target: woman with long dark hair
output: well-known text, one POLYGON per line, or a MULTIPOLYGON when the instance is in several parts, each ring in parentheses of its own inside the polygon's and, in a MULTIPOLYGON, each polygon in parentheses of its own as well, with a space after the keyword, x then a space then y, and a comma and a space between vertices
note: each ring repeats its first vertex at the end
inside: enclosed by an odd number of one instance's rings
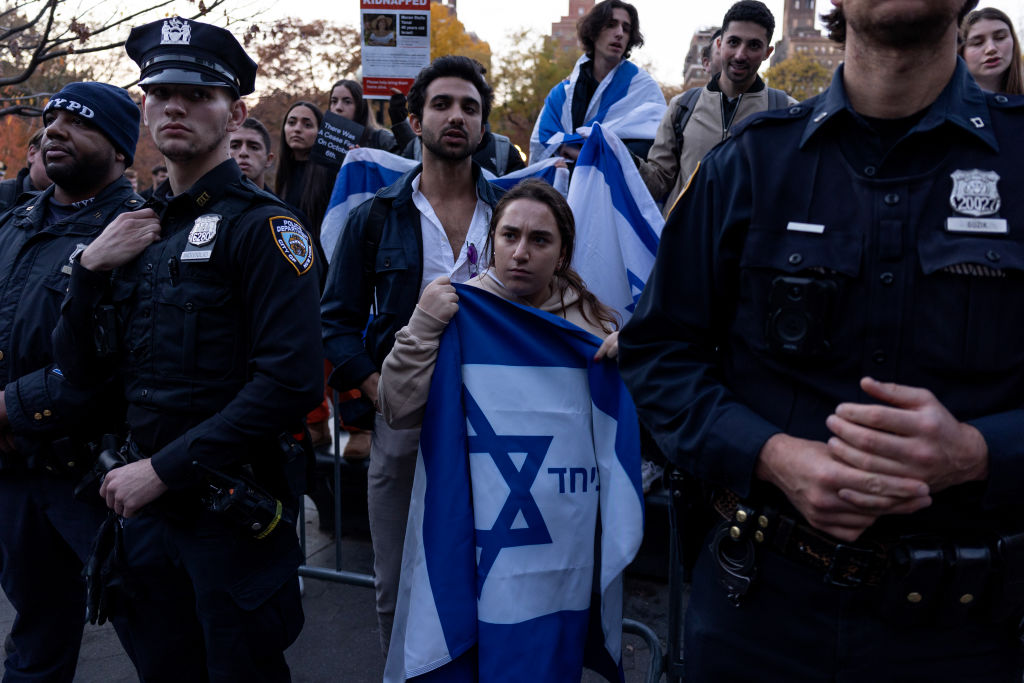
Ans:
POLYGON ((361 85, 356 80, 342 79, 334 83, 331 90, 328 110, 365 127, 358 144, 361 147, 366 147, 384 150, 390 152, 397 152, 397 143, 394 134, 386 128, 380 127, 375 119, 371 114, 368 102, 364 99, 361 85))
POLYGON ((321 224, 333 189, 336 173, 335 169, 310 161, 310 154, 323 118, 321 110, 310 102, 298 101, 291 105, 282 124, 279 148, 279 166, 275 181, 275 193, 288 204, 299 209, 307 219, 306 227, 319 245, 321 224))
POLYGON ((969 13, 961 25, 959 55, 963 57, 971 74, 984 90, 1015 95, 1024 94, 1024 69, 1022 69, 1020 45, 1011 20, 1004 12, 994 8, 982 8, 969 13))

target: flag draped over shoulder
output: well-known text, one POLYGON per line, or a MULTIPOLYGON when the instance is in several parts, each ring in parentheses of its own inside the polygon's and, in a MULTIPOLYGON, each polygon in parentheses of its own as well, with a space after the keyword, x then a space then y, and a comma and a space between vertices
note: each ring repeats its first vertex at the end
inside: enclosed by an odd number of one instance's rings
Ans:
POLYGON ((508 302, 476 288, 458 285, 459 311, 443 334, 421 434, 395 620, 384 681, 463 681, 555 683, 580 679, 583 664, 614 680, 621 680, 622 575, 639 548, 644 528, 638 426, 633 405, 613 363, 592 361, 599 339, 556 316, 508 302))
MULTIPOLYGON (((621 139, 654 139, 659 125, 667 107, 662 93, 656 81, 644 70, 627 60, 622 60, 601 82, 591 99, 584 118, 584 128, 600 121, 606 130, 614 131, 621 139)), ((562 143, 582 143, 584 136, 572 126, 572 103, 581 65, 591 60, 585 54, 576 63, 568 79, 556 85, 545 99, 544 106, 534 128, 530 142, 530 163, 552 156, 562 143)))
MULTIPOLYGON (((419 162, 381 150, 360 147, 349 151, 338 174, 321 228, 321 244, 328 259, 333 258, 333 253, 351 211, 365 201, 373 197, 377 191, 394 183, 401 175, 415 167, 419 162)), ((527 177, 540 177, 551 184, 564 195, 568 192, 569 176, 567 169, 554 167, 555 160, 550 159, 501 177, 496 177, 484 169, 485 177, 507 190, 527 177)))
POLYGON ((321 245, 329 259, 333 257, 334 249, 351 211, 365 201, 373 197, 378 190, 395 182, 403 174, 417 165, 416 161, 408 159, 380 150, 360 147, 349 151, 337 176, 332 194, 321 227, 321 245))
POLYGON ((594 124, 578 158, 570 186, 568 201, 573 210, 577 226, 576 246, 573 266, 599 300, 615 309, 626 321, 630 317, 653 266, 664 223, 662 215, 647 189, 624 144, 601 124, 594 124))

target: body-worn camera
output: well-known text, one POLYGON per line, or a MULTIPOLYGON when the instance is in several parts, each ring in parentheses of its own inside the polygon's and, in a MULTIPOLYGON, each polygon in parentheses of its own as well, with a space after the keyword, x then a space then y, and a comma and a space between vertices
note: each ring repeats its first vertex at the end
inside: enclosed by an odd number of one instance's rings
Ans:
POLYGON ((830 321, 838 288, 833 280, 787 276, 779 276, 772 281, 769 297, 769 311, 766 322, 766 339, 772 351, 787 356, 811 358, 823 356, 831 350, 828 331, 831 327, 830 321))

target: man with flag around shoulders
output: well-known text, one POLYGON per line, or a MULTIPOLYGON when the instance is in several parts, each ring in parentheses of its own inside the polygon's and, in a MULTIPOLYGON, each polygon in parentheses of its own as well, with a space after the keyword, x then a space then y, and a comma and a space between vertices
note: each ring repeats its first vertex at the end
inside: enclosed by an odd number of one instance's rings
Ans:
POLYGON ((247 111, 241 96, 253 92, 256 66, 228 30, 175 17, 133 28, 125 49, 141 68, 143 119, 168 165, 168 177, 142 210, 121 214, 74 260, 69 294, 55 336, 58 359, 69 380, 84 384, 117 373, 127 403, 128 440, 119 453, 127 463, 108 472, 99 491, 118 518, 113 528, 120 577, 105 584, 98 605, 129 632, 130 653, 142 681, 286 681, 291 679, 284 654, 304 623, 296 568, 303 561, 294 526, 306 454, 293 435, 302 437, 304 416, 322 396, 322 352, 316 325, 318 296, 312 239, 279 200, 248 181, 229 155, 228 135, 242 125, 247 111))
POLYGON ((566 80, 557 84, 546 98, 530 138, 530 163, 534 164, 553 155, 558 155, 575 162, 586 139, 577 130, 599 122, 605 130, 615 133, 635 155, 645 157, 655 136, 659 122, 665 110, 665 100, 658 84, 647 72, 628 60, 631 50, 644 44, 636 8, 623 0, 601 0, 577 22, 578 39, 584 51, 566 80))

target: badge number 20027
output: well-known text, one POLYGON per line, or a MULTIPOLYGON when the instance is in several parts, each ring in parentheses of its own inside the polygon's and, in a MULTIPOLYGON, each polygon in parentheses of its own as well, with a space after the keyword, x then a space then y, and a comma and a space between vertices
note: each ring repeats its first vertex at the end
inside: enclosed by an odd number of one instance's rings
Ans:
POLYGON ((951 174, 953 185, 950 197, 950 205, 958 215, 947 219, 947 231, 959 233, 992 234, 1007 234, 1008 225, 1005 219, 992 217, 1001 208, 1001 199, 998 189, 1000 177, 995 171, 973 170, 957 170, 951 174))

